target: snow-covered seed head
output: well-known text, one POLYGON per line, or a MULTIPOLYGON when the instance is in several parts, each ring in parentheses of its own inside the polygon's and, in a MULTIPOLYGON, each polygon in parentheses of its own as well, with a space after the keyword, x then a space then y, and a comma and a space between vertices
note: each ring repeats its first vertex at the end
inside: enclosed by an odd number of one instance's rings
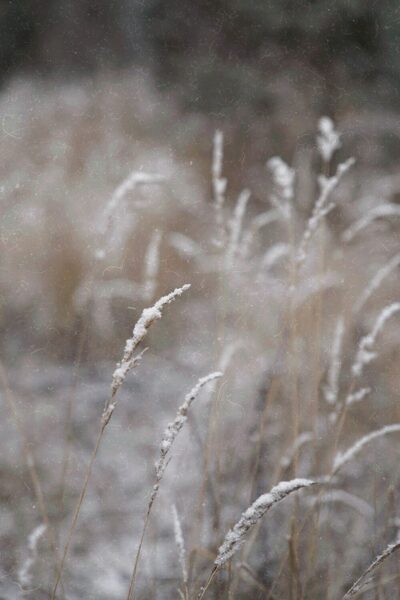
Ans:
POLYGON ((352 372, 355 377, 361 376, 364 366, 369 363, 377 357, 377 352, 373 349, 378 335, 383 328, 387 320, 396 313, 400 311, 400 303, 397 302, 387 306, 382 310, 377 319, 371 332, 360 340, 355 360, 352 368, 352 372))
POLYGON ((222 545, 220 546, 216 560, 214 565, 218 568, 223 566, 237 551, 242 544, 247 533, 264 515, 273 505, 282 500, 291 493, 314 484, 314 481, 307 479, 295 479, 290 481, 282 481, 269 492, 260 496, 242 515, 240 519, 232 529, 227 534, 222 545))
POLYGON ((46 525, 41 524, 32 531, 28 537, 28 555, 18 571, 18 580, 22 588, 27 588, 32 585, 32 571, 38 556, 38 546, 41 539, 46 531, 46 525))
POLYGON ((347 396, 345 402, 347 406, 351 406, 353 404, 360 402, 366 398, 371 392, 371 388, 369 387, 363 387, 352 393, 347 396))
POLYGON ((302 238, 299 247, 296 258, 296 262, 300 265, 304 262, 309 244, 316 231, 317 231, 322 221, 336 206, 336 202, 331 199, 331 194, 338 185, 343 177, 356 161, 352 157, 338 165, 335 175, 331 177, 320 176, 318 182, 319 182, 320 192, 317 200, 314 206, 311 216, 308 221, 302 238))
POLYGON ((250 196, 250 190, 245 189, 240 194, 236 204, 232 218, 229 224, 229 236, 225 262, 227 267, 231 267, 238 251, 241 238, 243 221, 244 219, 247 206, 250 196))
POLYGON ((340 134, 335 129, 333 121, 328 117, 325 116, 320 118, 318 125, 317 145, 321 156, 325 162, 329 162, 331 159, 335 151, 340 148, 341 144, 340 139, 340 134))
POLYGON ((152 300, 156 291, 158 274, 160 265, 160 247, 162 236, 160 231, 156 230, 152 235, 146 251, 144 263, 144 271, 142 295, 145 300, 152 300))
POLYGON ((378 219, 389 217, 400 217, 400 207, 398 204, 386 202, 373 208, 356 221, 347 229, 346 229, 342 235, 342 240, 347 243, 351 242, 358 233, 362 231, 373 222, 378 219))
POLYGON ((398 537, 393 543, 389 544, 383 552, 374 559, 374 560, 345 594, 342 600, 349 600, 358 594, 366 583, 371 580, 371 575, 379 565, 395 552, 400 549, 400 540, 398 537))
POLYGON ((268 160, 267 165, 273 177, 273 181, 275 185, 279 190, 281 197, 286 200, 291 200, 294 194, 293 189, 295 175, 295 171, 291 168, 279 157, 275 156, 268 160))
POLYGON ((214 202, 214 206, 216 213, 216 223, 218 231, 218 239, 215 241, 218 246, 223 246, 225 235, 223 208, 225 201, 225 195, 227 184, 227 178, 222 177, 223 159, 223 148, 224 140, 223 131, 217 130, 214 135, 213 146, 212 171, 212 182, 214 202))
POLYGON ((291 212, 291 207, 290 203, 293 199, 294 195, 295 170, 291 168, 279 157, 275 156, 268 160, 267 167, 272 175, 274 187, 274 193, 271 195, 270 199, 275 208, 279 210, 282 215, 285 219, 289 219, 291 212))
POLYGON ((339 452, 336 456, 334 460, 332 472, 335 474, 346 464, 351 460, 368 444, 372 441, 387 434, 400 432, 400 424, 394 424, 385 426, 381 429, 372 432, 362 437, 346 451, 343 453, 339 452))
POLYGON ((186 421, 189 408, 198 395, 201 389, 208 383, 223 376, 222 372, 213 372, 206 376, 199 379, 197 383, 188 394, 187 394, 183 403, 178 410, 175 419, 169 424, 164 432, 161 444, 160 453, 160 457, 156 464, 156 473, 157 483, 161 480, 167 463, 166 460, 168 454, 176 438, 186 421))
POLYGON ((186 585, 188 581, 188 576, 186 564, 186 553, 182 530, 181 524, 177 510, 175 505, 173 505, 172 509, 174 524, 174 531, 175 541, 178 551, 178 555, 179 561, 181 568, 183 581, 186 585))
POLYGON ((400 265, 400 253, 398 253, 390 260, 379 269, 374 275, 355 303, 353 309, 353 314, 358 314, 364 306, 373 293, 380 288, 383 281, 387 277, 400 265))
POLYGON ((339 382, 342 358, 341 355, 342 347, 342 343, 345 327, 343 318, 339 316, 336 327, 333 339, 331 357, 328 373, 327 384, 324 389, 324 394, 326 402, 331 405, 335 405, 337 401, 339 386, 339 382))
POLYGON ((138 346, 146 336, 151 325, 157 320, 161 318, 164 307, 172 302, 191 287, 188 283, 183 286, 176 289, 167 295, 162 297, 151 307, 144 309, 139 319, 134 327, 132 337, 127 340, 125 345, 124 354, 121 362, 117 364, 112 380, 112 396, 114 396, 124 381, 127 375, 135 364, 134 352, 138 346))
POLYGON ((120 211, 122 202, 129 192, 133 191, 136 187, 141 185, 158 184, 165 182, 165 176, 155 173, 148 173, 140 171, 134 171, 129 174, 127 178, 122 181, 114 191, 102 214, 102 220, 99 228, 99 232, 101 236, 101 246, 95 249, 95 257, 99 260, 104 259, 116 217, 120 211))

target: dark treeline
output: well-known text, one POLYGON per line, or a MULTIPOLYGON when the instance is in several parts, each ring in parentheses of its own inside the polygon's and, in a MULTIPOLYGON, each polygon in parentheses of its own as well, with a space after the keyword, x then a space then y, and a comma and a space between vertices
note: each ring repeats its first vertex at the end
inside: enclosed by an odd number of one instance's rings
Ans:
POLYGON ((271 81, 286 74, 296 83, 296 78, 309 79, 333 100, 350 87, 353 100, 363 102, 368 95, 369 101, 397 105, 400 88, 400 5, 396 0, 199 0, 16 0, 3 0, 0 4, 0 73, 3 81, 16 72, 29 70, 39 74, 73 75, 134 64, 150 70, 162 87, 174 89, 188 107, 213 112, 224 108, 250 105, 253 111, 269 109, 273 100, 270 87, 271 81))

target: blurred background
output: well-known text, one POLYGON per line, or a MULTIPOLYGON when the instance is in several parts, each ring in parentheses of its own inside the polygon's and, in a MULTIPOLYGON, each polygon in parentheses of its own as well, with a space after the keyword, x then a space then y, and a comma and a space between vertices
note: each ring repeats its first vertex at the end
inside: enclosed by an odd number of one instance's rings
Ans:
MULTIPOLYGON (((68 302, 83 274, 87 242, 67 220, 79 219, 88 231, 93 225, 93 214, 101 210, 114 189, 132 169, 168 170, 169 180, 174 173, 173 195, 188 197, 184 185, 191 187, 193 195, 204 198, 211 192, 210 169, 213 130, 222 128, 225 135, 225 170, 233 195, 246 185, 252 187, 256 207, 265 205, 265 161, 275 153, 297 166, 312 162, 315 122, 324 113, 339 121, 344 149, 357 155, 358 164, 379 172, 382 166, 395 172, 400 155, 400 129, 397 115, 400 93, 400 8, 395 0, 371 1, 353 0, 292 2, 279 0, 176 2, 83 0, 6 0, 0 5, 1 167, 3 197, 5 237, 21 248, 19 219, 24 218, 24 240, 29 234, 29 224, 46 203, 46 215, 53 210, 64 212, 65 219, 55 227, 44 226, 43 214, 37 217, 49 235, 50 253, 41 237, 42 252, 20 256, 7 267, 7 257, 3 258, 3 279, 10 279, 5 269, 19 269, 25 286, 21 292, 12 285, 12 302, 3 288, 0 318, 6 334, 10 323, 8 316, 18 307, 18 322, 33 335, 38 334, 24 322, 26 298, 38 291, 38 282, 30 284, 33 260, 40 279, 55 279, 45 295, 43 309, 49 317, 57 305, 59 323, 73 319, 68 302), (21 218, 21 197, 26 200, 21 218), (64 261, 65 268, 58 269, 58 260, 64 261)), ((66 341, 63 347, 68 354, 70 343, 66 341)))
MULTIPOLYGON (((117 600, 125 597, 162 431, 197 378, 225 365, 227 379, 208 393, 176 450, 145 545, 139 591, 142 599, 175 597, 180 578, 170 508, 177 501, 190 553, 194 589, 204 582, 222 534, 255 495, 269 489, 277 476, 326 474, 331 456, 331 409, 322 401, 338 314, 346 314, 341 391, 346 387, 357 342, 371 327, 381 307, 399 297, 398 263, 400 179, 400 4, 395 0, 0 0, 0 395, 1 405, 0 598, 46 599, 54 579, 54 549, 44 537, 32 554, 28 535, 48 517, 61 553, 115 365, 140 311, 176 286, 191 282, 192 290, 168 309, 149 335, 150 348, 136 376, 127 381, 100 452, 65 573, 69 599, 117 600), (358 161, 333 195, 337 204, 311 246, 295 306, 300 324, 292 350, 299 366, 300 429, 317 436, 294 469, 290 460, 279 467, 294 439, 286 418, 292 409, 288 378, 293 366, 285 345, 288 331, 284 303, 288 293, 287 233, 270 207, 274 184, 265 162, 277 154, 296 170, 293 239, 300 240, 318 192, 318 174, 333 175, 338 163, 351 155, 358 161), (226 235, 239 226, 235 260, 224 262, 216 246, 212 165, 214 130, 224 132, 222 177, 228 179, 224 211, 226 235), (341 133, 340 147, 331 164, 323 166, 315 142, 318 119, 325 114, 333 119, 341 133), (382 202, 391 205, 368 224, 368 235, 344 244, 343 231, 382 202), (393 268, 359 313, 351 311, 374 274, 389 261, 393 268), (107 231, 105 216, 119 186, 134 172, 148 180, 128 187, 107 231), (234 211, 238 195, 246 187, 251 193, 246 212, 234 211), (25 580, 20 571, 33 555, 25 580), (37 480, 46 504, 38 502, 37 480)), ((338 598, 394 528, 398 487, 396 457, 384 445, 373 456, 379 466, 371 475, 370 463, 360 464, 353 474, 365 503, 359 516, 338 513, 337 523, 326 513, 319 533, 321 545, 299 555, 316 557, 303 572, 309 595, 293 592, 291 567, 281 564, 289 520, 283 511, 269 527, 274 544, 263 534, 250 574, 238 584, 237 598, 247 598, 276 584, 276 598, 338 598), (383 499, 379 492, 388 480, 391 487, 383 499), (351 536, 355 546, 342 543, 351 536)), ((365 379, 381 404, 369 400, 352 416, 344 439, 399 419, 399 327, 393 327, 365 379)), ((223 598, 223 580, 214 597, 223 598)), ((350 476, 342 488, 352 490, 350 476)))
MULTIPOLYGON (((273 115, 282 99, 278 90, 291 88, 293 94, 307 94, 311 107, 318 111, 350 111, 360 107, 396 109, 399 95, 399 7, 395 0, 365 2, 361 0, 315 1, 205 1, 198 3, 188 1, 170 2, 122 0, 116 3, 103 0, 42 0, 6 1, 2 2, 0 19, 1 33, 0 64, 3 83, 17 73, 21 74, 69 79, 129 67, 147 72, 154 80, 158 89, 167 91, 179 104, 182 111, 193 110, 226 117, 237 111, 265 117, 273 115)), ((293 113, 301 114, 301 107, 293 103, 293 113)))

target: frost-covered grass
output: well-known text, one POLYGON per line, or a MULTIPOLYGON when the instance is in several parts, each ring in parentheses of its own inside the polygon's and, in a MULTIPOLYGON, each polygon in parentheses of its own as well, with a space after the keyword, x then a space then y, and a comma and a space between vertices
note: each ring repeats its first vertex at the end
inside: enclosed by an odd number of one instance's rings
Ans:
POLYGON ((229 135, 188 118, 170 141, 156 132, 178 118, 171 105, 160 106, 142 82, 114 88, 114 93, 82 85, 47 93, 20 83, 2 94, 0 110, 10 135, 1 142, 3 167, 0 278, 3 359, 0 364, 2 456, 0 463, 4 491, 0 495, 1 595, 6 597, 126 599, 201 598, 339 599, 362 593, 368 598, 396 597, 400 588, 396 566, 399 473, 397 467, 400 316, 397 174, 372 173, 346 154, 353 144, 326 116, 308 133, 309 145, 291 158, 265 152, 261 165, 242 177, 237 175, 229 135), (198 143, 206 153, 195 157, 198 143))

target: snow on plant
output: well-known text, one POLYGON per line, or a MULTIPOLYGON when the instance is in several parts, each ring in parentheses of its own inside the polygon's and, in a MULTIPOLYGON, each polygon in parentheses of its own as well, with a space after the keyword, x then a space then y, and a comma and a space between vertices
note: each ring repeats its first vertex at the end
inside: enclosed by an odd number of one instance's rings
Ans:
POLYGON ((281 158, 276 156, 269 159, 267 163, 267 166, 272 175, 274 190, 270 196, 270 200, 273 205, 281 214, 285 220, 289 219, 292 209, 291 203, 292 203, 294 196, 295 171, 286 164, 281 158))
POLYGON ((188 575, 186 563, 186 553, 185 546, 180 519, 175 505, 173 505, 172 510, 174 526, 174 533, 176 546, 177 546, 179 562, 181 567, 183 582, 185 586, 187 586, 188 580, 188 575))
POLYGON ((353 240, 356 235, 362 231, 369 225, 377 219, 394 216, 400 216, 400 205, 389 203, 384 203, 372 209, 349 227, 342 235, 342 240, 347 243, 353 240))
POLYGON ((190 288, 190 284, 186 284, 180 288, 177 288, 165 296, 162 297, 151 307, 144 309, 139 319, 135 324, 132 335, 126 342, 122 361, 118 363, 112 377, 111 396, 106 402, 101 417, 99 430, 94 448, 86 470, 82 487, 73 515, 66 542, 64 547, 60 565, 52 593, 51 598, 55 600, 58 587, 60 583, 64 566, 66 561, 74 532, 76 527, 83 502, 85 498, 93 466, 96 459, 102 438, 115 410, 116 404, 115 396, 125 380, 128 373, 140 362, 145 350, 135 356, 134 352, 146 336, 151 325, 162 317, 163 309, 190 288))
POLYGON ((318 125, 317 146, 322 158, 323 158, 324 162, 329 163, 335 151, 339 149, 341 145, 340 138, 340 134, 335 129, 333 121, 328 117, 325 116, 320 118, 318 125))
POLYGON ((377 271, 361 294, 358 299, 355 303, 353 309, 353 314, 358 314, 362 309, 366 303, 373 293, 381 287, 382 283, 400 264, 400 254, 398 253, 390 260, 377 271))
POLYGON ((242 229, 243 221, 250 196, 250 191, 246 189, 240 194, 235 207, 232 218, 229 224, 229 234, 226 255, 226 264, 228 268, 231 267, 238 252, 242 229))
POLYGON ((290 494, 301 489, 315 484, 314 481, 307 479, 295 479, 290 481, 282 481, 277 485, 268 493, 262 495, 244 512, 239 520, 234 526, 226 535, 224 540, 218 551, 218 554, 214 562, 218 568, 223 566, 238 550, 245 540, 247 534, 272 506, 281 501, 290 494))
POLYGON ((146 300, 151 300, 153 297, 156 290, 157 282, 157 278, 160 266, 160 247, 162 236, 161 231, 156 230, 152 235, 149 243, 147 249, 144 262, 144 276, 142 296, 146 300))
POLYGON ((268 270, 272 268, 280 259, 288 256, 290 252, 290 246, 287 244, 278 242, 280 243, 275 244, 270 248, 266 252, 263 257, 261 261, 261 270, 268 270))
POLYGON ((160 457, 156 465, 156 475, 157 481, 160 481, 166 467, 166 458, 178 434, 187 420, 187 414, 190 407, 193 402, 197 397, 201 389, 208 383, 222 377, 222 372, 213 372, 206 376, 199 379, 197 383, 188 394, 187 394, 183 403, 179 408, 175 420, 169 423, 163 435, 160 451, 160 457))
POLYGON ((331 405, 335 405, 338 398, 339 384, 339 380, 342 361, 341 355, 342 349, 342 342, 345 329, 343 317, 339 317, 337 322, 333 339, 331 358, 328 372, 327 383, 324 389, 324 394, 326 402, 331 405))
POLYGON ((333 465, 333 473, 335 474, 350 461, 367 445, 374 440, 392 433, 396 433, 400 432, 400 424, 391 424, 393 425, 388 425, 379 430, 374 431, 364 436, 358 440, 346 451, 342 453, 340 451, 336 456, 333 465))
POLYGON ((224 243, 225 235, 223 209, 225 202, 225 194, 227 183, 226 178, 222 177, 223 157, 223 147, 224 139, 222 131, 216 130, 214 137, 212 169, 212 182, 216 219, 218 238, 216 242, 219 247, 224 243))
POLYGON ((103 241, 96 251, 96 258, 100 260, 104 259, 112 236, 115 220, 120 213, 121 209, 121 205, 128 193, 134 191, 137 186, 153 184, 159 184, 165 182, 165 177, 159 174, 153 173, 149 173, 138 171, 133 171, 122 183, 117 186, 105 208, 102 217, 102 222, 100 226, 100 233, 103 241))
POLYGON ((243 259, 249 258, 251 254, 254 241, 261 229, 279 220, 280 216, 280 211, 273 209, 260 213, 260 214, 253 218, 248 226, 243 233, 242 239, 241 239, 239 251, 240 255, 243 259))
POLYGON ((38 546, 40 541, 47 529, 46 525, 41 524, 32 531, 28 537, 28 555, 18 571, 18 582, 23 589, 28 589, 32 584, 32 570, 38 557, 38 546))
POLYGON ((151 325, 157 320, 161 318, 164 307, 172 302, 190 288, 190 284, 186 284, 180 288, 177 288, 167 295, 162 297, 151 307, 144 309, 133 330, 132 338, 127 339, 122 360, 117 365, 112 378, 112 396, 113 398, 121 386, 130 370, 132 369, 135 363, 134 353, 136 349, 146 336, 151 325))
POLYGON ((371 388, 369 387, 363 387, 354 392, 349 394, 346 398, 346 406, 350 406, 359 402, 360 402, 366 398, 371 392, 371 388))
MULTIPOLYGON (((389 318, 400 310, 400 303, 390 304, 381 312, 371 332, 360 339, 353 365, 344 363, 343 338, 350 344, 369 299, 396 270, 400 262, 397 252, 374 275, 363 291, 357 288, 357 278, 349 282, 359 247, 340 244, 340 233, 325 238, 323 249, 311 245, 325 218, 336 205, 338 186, 355 160, 350 159, 334 169, 330 163, 341 142, 332 120, 324 116, 318 124, 317 149, 324 163, 310 217, 303 225, 301 192, 298 203, 294 193, 312 189, 279 157, 270 159, 272 209, 256 214, 256 209, 268 196, 245 189, 236 200, 227 196, 227 181, 223 174, 223 133, 215 132, 212 161, 212 209, 196 201, 168 230, 171 219, 148 232, 143 265, 135 265, 142 274, 139 280, 98 278, 111 238, 124 247, 115 226, 125 215, 125 200, 142 185, 162 184, 163 178, 155 173, 134 172, 116 189, 104 211, 92 285, 81 279, 72 298, 81 314, 88 305, 104 342, 113 337, 112 299, 118 296, 128 302, 146 300, 149 305, 140 315, 112 376, 111 393, 102 412, 99 432, 66 539, 59 572, 61 576, 102 435, 114 412, 119 389, 144 355, 140 350, 153 323, 160 319, 165 308, 189 288, 188 284, 155 301, 161 263, 168 265, 164 276, 190 268, 200 284, 190 306, 189 318, 202 328, 215 325, 216 340, 209 330, 193 342, 185 337, 183 350, 174 351, 174 339, 167 338, 167 363, 175 367, 185 352, 185 368, 192 363, 202 369, 211 356, 218 371, 198 380, 163 433, 138 539, 128 598, 133 599, 140 554, 149 517, 174 449, 174 445, 202 388, 207 385, 207 399, 212 399, 207 431, 196 431, 198 444, 186 447, 195 459, 194 475, 182 473, 182 478, 174 478, 175 494, 195 490, 197 476, 201 488, 197 499, 203 515, 197 523, 196 511, 187 524, 190 543, 186 551, 179 514, 174 506, 160 507, 160 532, 173 530, 178 553, 165 551, 166 536, 161 540, 162 554, 152 545, 152 556, 162 555, 161 571, 179 562, 182 574, 179 585, 156 572, 157 586, 174 586, 174 592, 160 587, 155 593, 195 599, 196 585, 203 575, 207 556, 214 560, 211 577, 219 571, 218 593, 239 597, 255 593, 238 587, 244 570, 261 593, 278 598, 294 596, 292 583, 298 578, 300 592, 312 598, 321 591, 320 576, 332 558, 325 552, 314 552, 320 532, 320 505, 339 504, 340 511, 329 510, 330 538, 343 550, 348 578, 350 544, 339 546, 338 531, 348 522, 343 507, 354 509, 348 540, 358 528, 358 514, 365 530, 373 517, 378 521, 382 516, 371 508, 365 462, 352 463, 372 440, 400 431, 400 424, 390 424, 358 439, 354 444, 344 441, 344 451, 337 452, 341 438, 348 439, 347 412, 363 425, 371 417, 361 404, 372 388, 357 386, 365 366, 377 356, 375 345, 389 318), (316 482, 325 486, 309 504, 310 511, 302 515, 298 530, 313 531, 312 552, 303 553, 299 537, 297 550, 291 534, 289 558, 277 556, 280 548, 274 538, 268 539, 267 558, 262 551, 253 553, 254 566, 249 564, 250 543, 242 559, 224 573, 223 568, 240 549, 269 509, 292 493, 316 482), (234 491, 253 499, 265 485, 273 489, 250 504, 224 537, 219 525, 232 517, 234 491), (344 489, 334 489, 346 464, 361 472, 359 479, 343 479, 361 487, 359 497, 344 489), (283 469, 295 478, 300 464, 305 478, 315 471, 329 474, 318 478, 285 480, 273 487, 283 469), (173 248, 182 260, 169 264, 169 254, 163 255, 164 245, 173 248), (259 576, 268 558, 272 578, 259 576), (285 296, 292 288, 296 292, 288 310, 285 296), (194 213, 200 220, 192 226, 186 221, 194 213), (310 554, 318 554, 315 563, 306 564, 310 554), (320 400, 325 401, 331 414, 321 409, 320 400), (230 374, 220 386, 221 371, 230 374), (215 553, 215 539, 223 541, 215 553), (333 454, 333 467, 326 467, 333 454), (196 472, 200 462, 204 471, 196 472), (300 453, 306 443, 308 452, 300 453)), ((387 202, 367 212, 361 197, 360 220, 347 224, 343 239, 351 241, 376 219, 400 215, 398 205, 387 202)), ((151 420, 169 407, 152 400, 152 390, 159 390, 158 368, 165 364, 159 356, 154 377, 143 377, 147 402, 140 410, 152 412, 151 420)), ((342 572, 338 572, 327 593, 334 598, 344 594, 342 572)), ((33 567, 29 560, 19 574, 20 585, 28 587, 33 567)), ((129 480, 119 482, 130 492, 134 473, 129 472, 129 480)), ((387 387, 377 383, 384 404, 387 387)), ((296 511, 292 513, 290 531, 294 532, 296 511)), ((348 217, 345 203, 339 224, 348 217)), ((390 240, 381 253, 391 253, 390 240)), ((276 528, 287 525, 282 517, 276 528)), ((120 262, 110 269, 123 269, 120 262)), ((211 579, 199 594, 204 595, 211 579)), ((113 492, 111 502, 119 502, 113 492)))
POLYGON ((350 158, 346 161, 338 165, 335 175, 328 177, 321 175, 318 180, 320 191, 319 196, 314 206, 311 216, 308 221, 302 238, 299 247, 296 258, 296 262, 300 265, 305 261, 308 247, 312 237, 314 236, 322 221, 336 206, 335 200, 331 199, 331 195, 334 190, 339 184, 342 178, 349 169, 353 166, 355 162, 354 158, 350 158))
POLYGON ((371 578, 371 574, 389 557, 393 554, 400 549, 400 539, 397 539, 396 541, 388 545, 384 551, 374 559, 374 560, 356 581, 346 593, 343 598, 343 600, 349 600, 355 596, 361 591, 363 587, 371 578))
POLYGON ((360 340, 355 360, 352 369, 353 376, 360 377, 363 371, 364 366, 368 364, 377 357, 377 352, 373 348, 376 342, 377 337, 383 328, 386 322, 395 314, 400 311, 400 303, 397 302, 387 306, 382 310, 377 319, 371 332, 360 340))
POLYGON ((222 372, 213 372, 206 376, 199 379, 197 383, 186 396, 183 403, 179 408, 175 419, 169 424, 164 432, 160 449, 160 457, 155 466, 155 483, 152 490, 138 547, 136 554, 132 573, 128 593, 127 600, 132 600, 135 590, 136 576, 143 542, 152 509, 159 490, 160 484, 167 466, 167 457, 177 436, 186 422, 189 408, 197 397, 202 388, 207 384, 222 376, 222 372))

